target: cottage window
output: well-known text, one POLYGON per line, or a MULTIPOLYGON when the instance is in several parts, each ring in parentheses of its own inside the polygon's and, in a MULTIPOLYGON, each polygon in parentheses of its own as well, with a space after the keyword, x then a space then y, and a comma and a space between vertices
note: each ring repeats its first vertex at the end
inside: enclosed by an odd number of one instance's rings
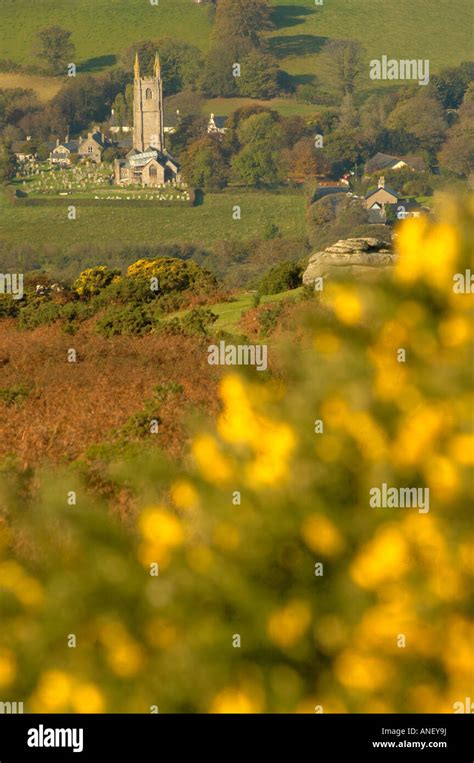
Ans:
POLYGON ((155 166, 151 166, 149 170, 149 177, 152 178, 157 178, 157 169, 155 166))

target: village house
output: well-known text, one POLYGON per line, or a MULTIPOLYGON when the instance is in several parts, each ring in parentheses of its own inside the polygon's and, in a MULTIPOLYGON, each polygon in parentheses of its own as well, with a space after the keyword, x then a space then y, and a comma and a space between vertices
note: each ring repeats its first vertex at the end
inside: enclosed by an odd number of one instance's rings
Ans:
POLYGON ((426 169, 425 160, 421 157, 413 156, 397 157, 378 152, 366 162, 365 169, 365 175, 370 175, 379 172, 393 170, 399 170, 407 168, 414 172, 424 172, 426 169))
POLYGON ((383 176, 379 178, 377 189, 370 190, 365 196, 364 205, 368 212, 368 219, 369 223, 385 224, 387 217, 387 208, 392 208, 399 219, 405 219, 409 217, 419 217, 423 212, 423 208, 414 197, 404 198, 396 191, 385 186, 385 180, 383 176))
POLYGON ((36 156, 36 152, 32 149, 31 140, 31 136, 27 136, 25 141, 14 141, 12 144, 12 150, 15 155, 16 159, 21 162, 31 162, 35 160, 36 156))
POLYGON ((80 157, 90 160, 99 165, 102 161, 102 157, 103 151, 113 145, 112 141, 103 134, 98 127, 94 127, 93 131, 88 133, 87 138, 79 138, 78 153, 80 157))
POLYGON ((79 145, 79 141, 75 140, 70 140, 68 135, 62 143, 58 138, 55 147, 51 150, 49 159, 51 163, 62 167, 66 167, 72 165, 72 157, 78 153, 79 145))
POLYGON ((397 204, 400 197, 396 191, 385 186, 385 180, 383 176, 379 178, 379 179, 377 188, 370 191, 365 195, 365 206, 367 210, 376 209, 385 209, 386 204, 397 204))

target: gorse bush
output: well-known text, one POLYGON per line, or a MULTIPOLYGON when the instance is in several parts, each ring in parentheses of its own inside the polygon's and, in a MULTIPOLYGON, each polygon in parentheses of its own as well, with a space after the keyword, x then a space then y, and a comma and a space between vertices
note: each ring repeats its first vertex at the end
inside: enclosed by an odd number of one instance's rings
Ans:
POLYGON ((29 487, 21 477, 2 479, 1 582, 0 686, 5 698, 24 701, 28 712, 253 712, 456 712, 471 694, 473 633, 468 610, 474 541, 468 504, 473 453, 471 380, 473 295, 453 290, 453 276, 468 269, 472 210, 444 199, 445 218, 437 222, 409 219, 398 231, 399 260, 392 273, 371 282, 327 282, 320 302, 306 300, 298 306, 299 343, 293 330, 269 359, 274 378, 263 382, 260 374, 225 374, 220 385, 221 408, 216 423, 194 425, 188 458, 170 464, 154 449, 111 466, 115 483, 134 498, 126 520, 113 516, 71 470, 40 473, 29 487), (429 489, 429 510, 374 506, 371 496, 384 485, 398 489, 429 489), (67 505, 71 491, 76 491, 76 505, 67 505))
POLYGON ((96 327, 97 333, 107 337, 117 335, 142 335, 150 331, 153 326, 153 322, 148 310, 143 306, 131 303, 130 305, 116 306, 110 308, 97 320, 96 327))

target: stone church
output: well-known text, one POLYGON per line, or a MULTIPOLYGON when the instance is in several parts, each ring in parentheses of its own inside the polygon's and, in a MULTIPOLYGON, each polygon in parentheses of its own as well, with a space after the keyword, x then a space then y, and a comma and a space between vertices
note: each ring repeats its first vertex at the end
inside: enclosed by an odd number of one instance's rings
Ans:
POLYGON ((120 185, 140 184, 144 186, 160 186, 167 182, 180 179, 180 165, 167 151, 164 142, 164 124, 163 89, 160 60, 156 53, 152 77, 141 77, 139 60, 137 52, 134 69, 133 137, 133 147, 124 159, 115 159, 115 184, 120 185))

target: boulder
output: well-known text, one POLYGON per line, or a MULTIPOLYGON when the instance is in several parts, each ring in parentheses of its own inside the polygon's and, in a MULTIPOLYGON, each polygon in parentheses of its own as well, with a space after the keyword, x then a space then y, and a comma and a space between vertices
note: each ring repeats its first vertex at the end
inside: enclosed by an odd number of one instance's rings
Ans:
POLYGON ((389 243, 383 240, 371 237, 353 238, 341 240, 321 251, 315 253, 309 258, 308 265, 303 275, 303 284, 308 285, 313 284, 316 278, 327 276, 335 269, 346 268, 344 272, 351 276, 363 275, 365 277, 370 270, 389 267, 394 264, 395 257, 389 243))

